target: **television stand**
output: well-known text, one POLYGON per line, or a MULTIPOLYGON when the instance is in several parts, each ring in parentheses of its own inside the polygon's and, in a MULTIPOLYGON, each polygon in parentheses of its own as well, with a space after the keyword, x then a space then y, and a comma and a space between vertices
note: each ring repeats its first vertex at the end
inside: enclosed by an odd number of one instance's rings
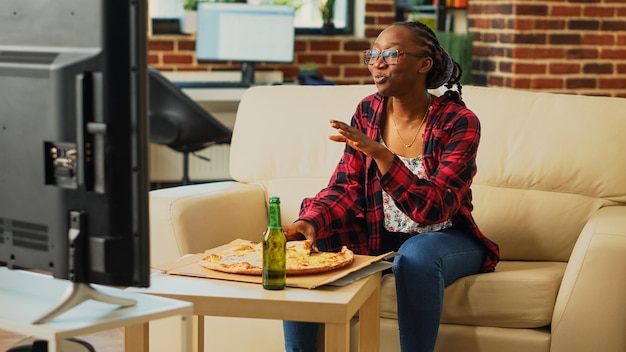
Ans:
POLYGON ((67 288, 63 296, 59 305, 48 313, 37 319, 33 324, 42 324, 73 308, 79 304, 89 300, 93 300, 105 303, 116 305, 123 307, 129 307, 137 304, 135 299, 117 297, 100 292, 87 283, 71 283, 67 288))
POLYGON ((84 211, 73 210, 68 213, 68 220, 69 226, 67 235, 68 237, 68 258, 70 277, 71 282, 64 294, 59 305, 48 313, 35 321, 34 324, 41 324, 46 322, 87 300, 92 300, 119 305, 123 307, 127 307, 135 305, 136 301, 131 299, 119 298, 99 292, 90 285, 86 279, 85 267, 81 263, 84 257, 85 252, 87 232, 86 225, 86 215, 84 211))

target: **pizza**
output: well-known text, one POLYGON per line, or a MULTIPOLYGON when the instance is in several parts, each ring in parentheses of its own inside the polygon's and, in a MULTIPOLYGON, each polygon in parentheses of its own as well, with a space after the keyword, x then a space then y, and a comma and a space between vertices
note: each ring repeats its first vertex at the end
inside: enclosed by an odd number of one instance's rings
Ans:
MULTIPOLYGON (((351 264, 354 260, 354 253, 345 246, 338 252, 311 252, 311 241, 306 240, 304 241, 288 241, 286 247, 286 271, 288 275, 298 275, 325 272, 337 269, 351 264)), ((235 244, 219 252, 206 255, 200 259, 199 265, 208 269, 229 273, 256 275, 262 275, 263 251, 263 243, 246 242, 235 244)))

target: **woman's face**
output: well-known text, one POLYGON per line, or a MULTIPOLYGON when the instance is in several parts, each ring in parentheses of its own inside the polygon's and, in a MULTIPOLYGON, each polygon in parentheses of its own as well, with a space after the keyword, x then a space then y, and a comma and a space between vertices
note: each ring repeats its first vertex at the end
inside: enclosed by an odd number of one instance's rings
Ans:
POLYGON ((411 39, 412 33, 409 28, 398 25, 394 25, 384 30, 377 38, 372 49, 380 53, 385 50, 394 49, 399 50, 399 55, 395 64, 386 64, 381 57, 374 59, 368 64, 368 68, 380 93, 387 96, 398 96, 404 93, 411 94, 420 89, 425 89, 425 78, 426 74, 432 65, 432 60, 428 57, 421 57, 416 55, 422 54, 426 54, 425 48, 421 47, 411 39))

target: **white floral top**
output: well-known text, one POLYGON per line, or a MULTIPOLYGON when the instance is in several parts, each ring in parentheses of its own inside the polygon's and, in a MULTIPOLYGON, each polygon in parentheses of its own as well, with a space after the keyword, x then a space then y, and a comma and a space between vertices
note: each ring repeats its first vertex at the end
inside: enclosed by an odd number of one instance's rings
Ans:
MULTIPOLYGON (((413 233, 420 233, 437 231, 448 228, 453 224, 450 219, 442 223, 427 225, 421 225, 410 218, 398 208, 392 197, 383 190, 382 192, 385 217, 384 226, 390 232, 413 233)), ((398 156, 412 173, 416 175, 421 179, 427 179, 426 174, 422 162, 422 156, 420 155, 413 158, 398 156)), ((384 146, 385 144, 381 137, 381 142, 384 146)))

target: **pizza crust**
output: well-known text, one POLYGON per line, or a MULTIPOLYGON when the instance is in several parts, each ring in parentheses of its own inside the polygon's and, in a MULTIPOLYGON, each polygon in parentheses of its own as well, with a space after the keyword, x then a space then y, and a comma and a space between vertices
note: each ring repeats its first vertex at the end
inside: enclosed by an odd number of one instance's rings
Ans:
MULTIPOLYGON (((289 241, 287 244, 287 275, 300 275, 326 272, 350 265, 354 260, 354 255, 345 245, 340 252, 325 252, 311 253, 311 241, 289 241)), ((199 265, 208 269, 229 273, 253 275, 262 275, 262 243, 253 243, 251 242, 234 245, 220 252, 210 254, 200 259, 199 265)))

